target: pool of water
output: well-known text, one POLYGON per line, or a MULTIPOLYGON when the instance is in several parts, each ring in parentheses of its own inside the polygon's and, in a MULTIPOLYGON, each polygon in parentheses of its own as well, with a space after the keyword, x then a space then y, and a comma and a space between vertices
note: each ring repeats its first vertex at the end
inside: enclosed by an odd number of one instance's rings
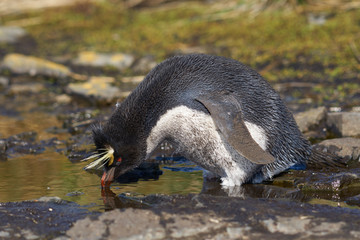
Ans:
MULTIPOLYGON (((63 155, 55 152, 47 151, 37 155, 27 155, 10 159, 7 161, 0 162, 0 202, 18 201, 36 199, 45 196, 57 196, 63 199, 76 202, 82 205, 93 206, 101 210, 104 201, 101 197, 100 179, 98 175, 89 173, 82 169, 87 163, 72 163, 63 155)), ((199 193, 202 187, 202 171, 176 171, 165 169, 169 166, 165 164, 161 166, 162 174, 158 180, 143 180, 133 183, 114 183, 110 188, 115 194, 126 193, 133 195, 145 195, 158 193, 169 194, 176 194, 199 193)))

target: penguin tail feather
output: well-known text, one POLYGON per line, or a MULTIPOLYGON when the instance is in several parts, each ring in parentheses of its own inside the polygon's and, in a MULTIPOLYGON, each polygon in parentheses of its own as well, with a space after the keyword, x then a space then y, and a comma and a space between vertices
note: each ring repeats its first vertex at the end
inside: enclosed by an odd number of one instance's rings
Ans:
POLYGON ((324 152, 318 149, 314 148, 313 147, 310 157, 307 162, 307 168, 313 169, 334 168, 345 168, 348 166, 344 158, 338 156, 332 153, 326 152, 324 152))

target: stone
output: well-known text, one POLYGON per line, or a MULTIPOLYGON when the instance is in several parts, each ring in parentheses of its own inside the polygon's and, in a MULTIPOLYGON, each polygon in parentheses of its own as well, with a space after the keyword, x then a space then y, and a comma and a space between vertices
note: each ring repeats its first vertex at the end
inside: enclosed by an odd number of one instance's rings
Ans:
POLYGON ((328 130, 330 130, 334 135, 342 137, 353 137, 360 136, 360 112, 339 112, 337 113, 328 113, 327 121, 326 123, 328 130))
POLYGON ((293 239, 313 239, 317 237, 326 237, 326 239, 356 239, 358 226, 357 221, 360 217, 358 208, 352 210, 320 205, 312 205, 290 201, 255 199, 245 199, 213 196, 209 195, 190 195, 186 196, 174 195, 165 198, 159 195, 155 195, 142 198, 145 202, 151 199, 151 209, 141 209, 127 208, 121 210, 117 209, 102 214, 96 219, 87 218, 77 221, 65 234, 72 239, 243 239, 288 239, 291 235, 293 239), (204 208, 195 208, 199 201, 203 204, 204 208))
POLYGON ((0 239, 6 235, 11 239, 53 239, 64 235, 64 234, 76 220, 89 216, 99 215, 98 213, 90 212, 82 207, 72 202, 62 201, 60 205, 58 201, 52 201, 49 199, 44 199, 45 201, 28 201, 18 202, 0 203, 0 233, 1 231, 0 239))
POLYGON ((115 82, 115 79, 110 77, 91 77, 89 80, 83 83, 70 83, 67 87, 67 92, 71 95, 79 96, 91 102, 104 103, 110 103, 122 97, 122 94, 119 88, 111 85, 111 84, 115 82))
POLYGON ((8 87, 10 82, 8 78, 0 76, 0 87, 8 87))
POLYGON ((360 139, 356 138, 352 138, 348 137, 349 138, 337 138, 333 139, 325 140, 313 146, 316 149, 324 152, 328 152, 334 154, 343 158, 347 160, 347 161, 352 160, 360 161, 360 139))
POLYGON ((73 75, 69 68, 63 65, 59 64, 43 59, 31 56, 27 56, 19 54, 12 53, 5 56, 1 65, 1 68, 9 69, 12 73, 21 74, 28 74, 33 76, 38 75, 42 75, 50 77, 64 78, 73 75))
POLYGON ((56 102, 60 104, 68 104, 70 103, 72 99, 69 95, 65 94, 60 94, 62 95, 57 95, 55 98, 56 102))
POLYGON ((6 238, 10 237, 10 233, 4 231, 0 231, 0 238, 6 238))
POLYGON ((65 195, 71 197, 83 195, 85 193, 78 191, 73 191, 75 192, 70 192, 65 195))
POLYGON ((319 107, 317 108, 311 109, 307 111, 298 113, 294 115, 296 122, 299 127, 300 131, 303 132, 316 131, 325 126, 327 111, 325 107, 319 107))
POLYGON ((26 83, 24 84, 15 84, 11 85, 8 91, 9 93, 14 94, 32 93, 38 93, 46 88, 45 87, 43 84, 39 83, 26 83))
POLYGON ((163 239, 165 236, 166 230, 160 223, 160 216, 149 210, 130 209, 126 209, 122 211, 116 210, 103 214, 96 220, 91 220, 89 217, 75 223, 73 228, 72 228, 65 233, 72 239, 100 239, 104 238, 111 239, 132 239, 163 239), (111 221, 111 224, 106 224, 111 221), (93 229, 90 232, 89 229, 93 229))
POLYGON ((0 43, 13 43, 17 42, 20 38, 25 36, 27 33, 24 29, 16 26, 0 26, 0 43))
MULTIPOLYGON (((360 207, 360 194, 358 195, 347 198, 345 202, 350 205, 354 205, 360 207)), ((359 236, 360 238, 360 235, 359 236)))
POLYGON ((298 217, 280 217, 278 216, 276 220, 270 218, 270 219, 263 220, 262 223, 271 233, 280 232, 285 234, 292 235, 300 233, 305 232, 305 230, 309 228, 309 224, 311 223, 311 220, 306 218, 302 219, 298 217))
POLYGON ((124 83, 126 83, 139 84, 141 82, 142 82, 145 77, 146 76, 133 76, 129 77, 124 77, 120 80, 124 83))
MULTIPOLYGON (((156 194, 137 199, 147 204, 129 207, 107 211, 102 213, 94 212, 89 212, 81 206, 69 202, 47 201, 43 202, 35 201, 28 201, 13 203, 0 203, 0 235, 10 239, 23 237, 62 240, 69 239, 125 239, 129 240, 140 239, 156 240, 161 239, 268 239, 272 240, 285 239, 358 239, 359 235, 358 224, 360 220, 360 209, 333 207, 319 204, 315 205, 293 201, 264 199, 225 197, 202 194, 198 195, 190 194, 186 196, 180 195, 164 195, 156 194), (202 208, 195 207, 199 202, 205 207, 202 208)), ((113 194, 102 196, 104 201, 109 201, 109 197, 116 201, 117 196, 113 194)))
POLYGON ((4 154, 6 153, 7 145, 6 139, 0 139, 0 155, 4 154))
POLYGON ((134 56, 128 54, 120 53, 98 53, 90 51, 84 51, 86 52, 81 52, 79 53, 77 58, 73 61, 74 64, 79 65, 87 66, 100 67, 104 67, 108 66, 116 68, 121 71, 122 71, 128 68, 133 64, 135 59, 134 56))
POLYGON ((47 8, 53 8, 67 6, 77 4, 83 2, 87 3, 92 2, 99 1, 97 0, 76 0, 78 1, 70 0, 63 0, 59 1, 49 0, 33 0, 29 1, 27 0, 23 1, 5 0, 1 0, 0 3, 0 15, 18 14, 31 11, 36 10, 47 8))
POLYGON ((146 56, 141 58, 135 62, 133 67, 132 68, 133 71, 137 73, 144 74, 148 73, 149 71, 157 65, 157 62, 156 62, 154 57, 152 56, 146 56))

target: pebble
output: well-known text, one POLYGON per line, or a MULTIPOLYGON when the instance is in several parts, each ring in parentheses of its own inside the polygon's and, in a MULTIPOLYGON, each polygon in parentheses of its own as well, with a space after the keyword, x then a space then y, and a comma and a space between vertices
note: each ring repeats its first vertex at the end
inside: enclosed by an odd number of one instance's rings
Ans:
POLYGON ((31 93, 38 93, 46 88, 45 87, 43 84, 39 83, 30 83, 26 84, 13 84, 9 89, 9 93, 14 94, 31 93))
POLYGON ((67 86, 67 90, 69 94, 73 95, 78 96, 91 102, 96 101, 94 102, 101 103, 109 103, 121 97, 121 93, 120 89, 116 87, 111 85, 111 84, 115 82, 115 79, 110 77, 91 77, 89 80, 83 83, 71 83, 67 86))
POLYGON ((28 74, 32 76, 38 75, 42 75, 52 77, 62 78, 72 76, 72 74, 69 68, 63 65, 59 64, 43 59, 31 56, 24 56, 26 55, 12 53, 5 56, 3 61, 1 65, 1 68, 9 69, 12 73, 19 74, 28 74))
POLYGON ((152 56, 146 56, 141 58, 135 62, 133 67, 132 68, 133 71, 137 73, 144 74, 145 74, 148 72, 157 65, 157 62, 156 62, 154 57, 152 56))
POLYGON ((104 67, 108 66, 116 68, 121 71, 122 71, 128 68, 133 64, 135 59, 134 56, 128 54, 120 53, 98 53, 90 51, 84 51, 86 52, 81 52, 79 53, 77 58, 73 61, 74 64, 79 65, 87 66, 100 67, 104 67))
POLYGON ((11 237, 10 236, 10 234, 9 233, 4 231, 0 231, 0 237, 5 238, 11 237))
POLYGON ((73 191, 75 192, 70 192, 66 194, 66 196, 70 196, 71 197, 83 195, 85 193, 78 191, 73 191))
POLYGON ((72 99, 69 95, 65 94, 60 94, 62 95, 57 95, 55 98, 56 102, 60 104, 68 104, 70 103, 72 99))
POLYGON ((13 43, 17 42, 20 38, 25 36, 27 33, 24 29, 16 26, 0 26, 0 43, 13 43))
POLYGON ((325 123, 326 119, 327 111, 325 107, 317 107, 319 108, 314 108, 307 111, 298 113, 299 114, 294 115, 295 120, 301 131, 302 132, 307 132, 311 130, 317 130, 321 125, 325 123))
POLYGON ((8 86, 10 82, 8 78, 4 77, 1 77, 0 75, 0 86, 3 87, 8 87, 8 86))
POLYGON ((129 83, 138 84, 143 81, 143 79, 146 77, 144 76, 133 76, 129 77, 124 77, 120 80, 124 83, 129 83))

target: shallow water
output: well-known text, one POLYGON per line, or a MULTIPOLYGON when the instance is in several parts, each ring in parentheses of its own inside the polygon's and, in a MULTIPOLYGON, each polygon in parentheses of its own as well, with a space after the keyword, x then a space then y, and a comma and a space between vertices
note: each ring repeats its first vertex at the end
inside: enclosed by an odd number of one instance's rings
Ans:
MULTIPOLYGON (((18 201, 36 199, 45 196, 57 196, 63 199, 76 202, 82 205, 92 206, 98 210, 102 209, 104 204, 101 195, 100 180, 99 176, 87 172, 82 169, 87 163, 72 163, 63 155, 55 152, 48 151, 38 155, 28 155, 0 162, 0 202, 18 201)), ((169 194, 176 194, 199 193, 202 187, 202 175, 201 171, 189 172, 167 170, 164 164, 162 169, 163 173, 158 180, 139 181, 135 183, 128 183, 122 184, 118 183, 114 183, 111 188, 113 192, 117 194, 124 193, 135 195, 145 195, 158 193, 169 194)))

